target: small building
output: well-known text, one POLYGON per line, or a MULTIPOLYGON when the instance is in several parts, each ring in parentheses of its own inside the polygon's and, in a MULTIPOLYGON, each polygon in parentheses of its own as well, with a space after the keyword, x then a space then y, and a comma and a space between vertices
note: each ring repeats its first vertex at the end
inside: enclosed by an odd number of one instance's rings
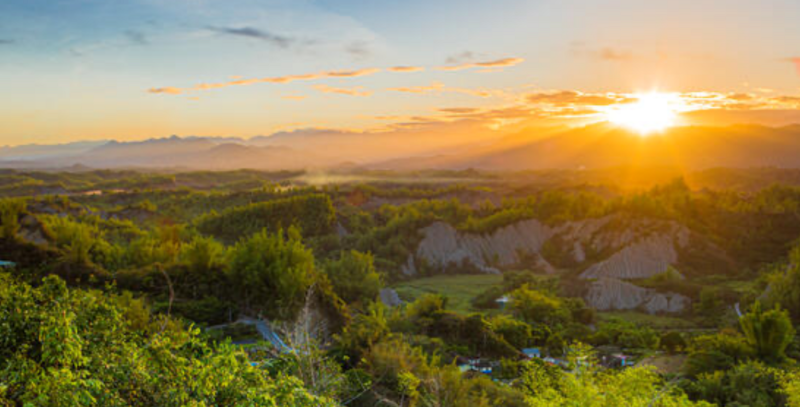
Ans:
POLYGON ((543 357, 539 348, 524 348, 523 350, 522 348, 522 353, 529 359, 537 358, 539 359, 543 357))
POLYGON ((634 366, 635 364, 631 356, 620 353, 613 353, 615 354, 606 355, 602 356, 600 361, 601 365, 607 368, 621 368, 634 366))
POLYGON ((469 372, 476 372, 488 375, 492 374, 495 366, 497 363, 492 361, 479 358, 471 358, 465 361, 459 361, 457 366, 462 373, 469 372))
POLYGON ((0 268, 8 268, 15 267, 16 265, 16 263, 10 261, 0 260, 0 268))
POLYGON ((495 301, 498 305, 499 310, 504 310, 510 300, 511 299, 507 296, 503 296, 495 300, 495 301))

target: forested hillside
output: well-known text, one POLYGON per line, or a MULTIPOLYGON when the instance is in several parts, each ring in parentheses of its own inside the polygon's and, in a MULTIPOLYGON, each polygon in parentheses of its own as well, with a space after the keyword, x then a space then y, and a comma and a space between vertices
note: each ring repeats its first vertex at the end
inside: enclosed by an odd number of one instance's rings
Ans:
POLYGON ((247 172, 144 173, 132 171, 9 172, 0 173, 0 315, 0 405, 29 405, 522 406, 800 406, 800 342, 795 329, 800 319, 800 191, 793 170, 764 169, 746 175, 737 170, 691 173, 650 185, 614 181, 607 173, 357 172, 330 175, 330 183, 314 184, 316 174, 247 172), (770 181, 757 189, 753 179, 770 181))

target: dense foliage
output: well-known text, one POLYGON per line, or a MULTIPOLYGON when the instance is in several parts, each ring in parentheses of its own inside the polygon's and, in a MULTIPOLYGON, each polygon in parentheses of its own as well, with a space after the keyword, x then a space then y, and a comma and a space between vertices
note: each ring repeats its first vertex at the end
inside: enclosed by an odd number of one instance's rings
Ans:
POLYGON ((305 184, 303 173, 264 173, 253 171, 152 174, 102 171, 35 173, 0 172, 0 218, 0 251, 6 272, 0 275, 0 405, 199 405, 516 406, 798 406, 800 345, 793 324, 800 319, 800 248, 791 249, 800 235, 800 190, 796 175, 761 169, 748 178, 736 172, 710 172, 631 191, 620 185, 591 183, 613 176, 578 172, 495 175, 476 172, 395 174, 365 171, 372 181, 321 187, 305 184), (611 256, 621 246, 586 243, 600 233, 624 241, 626 230, 638 228, 655 233, 674 226, 685 228, 690 243, 675 250, 680 262, 649 278, 626 281, 654 293, 681 293, 688 304, 679 315, 652 315, 634 309, 624 312, 596 311, 586 293, 593 282, 577 277, 588 267, 611 256), (584 233, 580 257, 573 240, 556 236, 543 243, 539 255, 518 253, 519 263, 502 267, 502 276, 470 275, 481 270, 469 262, 433 265, 417 252, 423 228, 444 221, 459 233, 487 236, 529 218, 551 231, 578 230, 583 224, 603 225, 584 233), (397 287, 431 278, 490 277, 464 294, 444 285, 404 291, 397 287), (793 183, 756 189, 752 180, 769 178, 793 183), (718 189, 714 185, 743 186, 737 189, 718 189))
POLYGON ((304 390, 299 380, 286 376, 271 377, 267 372, 252 365, 246 354, 228 344, 210 346, 199 337, 196 329, 183 327, 181 323, 164 316, 151 317, 142 301, 128 296, 111 295, 97 291, 71 290, 58 277, 48 277, 36 288, 15 281, 6 273, 0 276, 0 317, 4 322, 0 326, 0 361, 4 362, 0 375, 0 405, 92 406, 128 406, 245 405, 286 406, 335 405, 330 401, 317 398, 304 390))

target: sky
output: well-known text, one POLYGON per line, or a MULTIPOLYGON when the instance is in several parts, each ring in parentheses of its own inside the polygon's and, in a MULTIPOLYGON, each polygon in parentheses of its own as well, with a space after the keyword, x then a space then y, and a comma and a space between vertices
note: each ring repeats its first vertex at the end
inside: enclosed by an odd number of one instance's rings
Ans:
POLYGON ((639 93, 656 91, 674 93, 687 117, 712 123, 755 122, 772 126, 800 122, 800 2, 793 0, 516 0, 364 1, 332 0, 3 0, 0 4, 0 145, 109 139, 132 140, 179 135, 251 137, 291 129, 326 128, 379 131, 418 126, 434 126, 467 120, 494 131, 509 126, 530 126, 601 121, 604 109, 636 100, 639 93))

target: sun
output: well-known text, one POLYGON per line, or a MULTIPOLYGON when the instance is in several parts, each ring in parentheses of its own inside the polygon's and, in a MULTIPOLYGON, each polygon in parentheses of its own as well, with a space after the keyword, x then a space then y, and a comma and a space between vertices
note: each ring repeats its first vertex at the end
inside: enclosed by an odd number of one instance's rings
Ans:
POLYGON ((634 130, 642 136, 647 136, 653 133, 661 132, 675 125, 681 105, 681 98, 676 94, 652 92, 633 95, 634 102, 616 105, 605 112, 606 119, 610 122, 634 130))

